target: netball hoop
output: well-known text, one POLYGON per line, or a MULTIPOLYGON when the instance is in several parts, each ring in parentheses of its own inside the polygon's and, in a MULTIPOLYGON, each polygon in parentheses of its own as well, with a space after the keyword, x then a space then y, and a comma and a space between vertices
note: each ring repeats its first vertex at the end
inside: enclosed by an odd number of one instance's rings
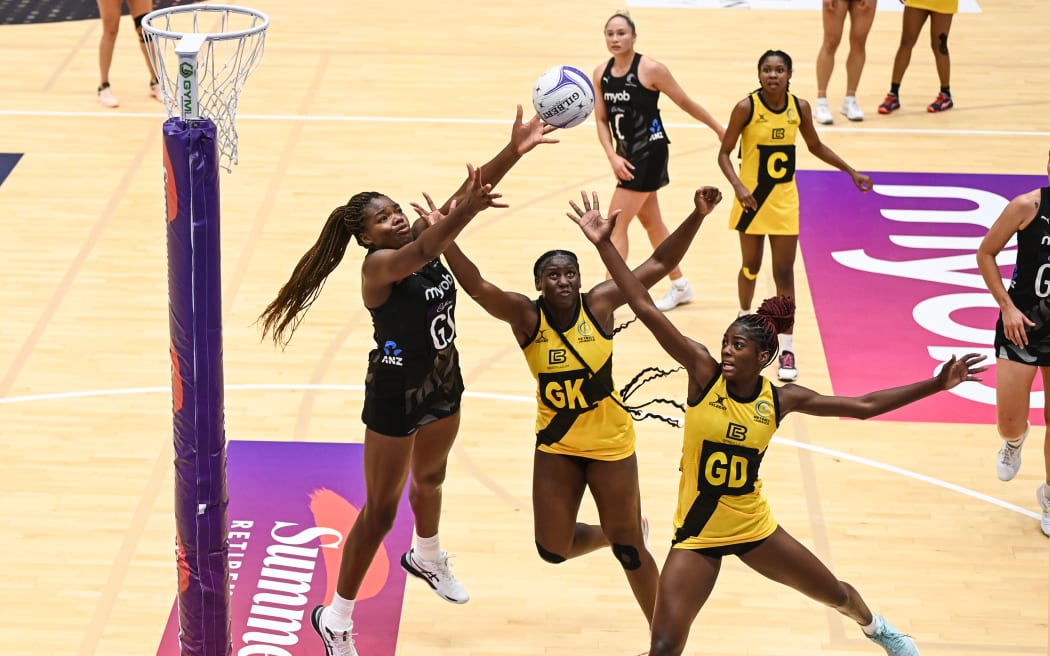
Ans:
POLYGON ((186 120, 209 119, 216 123, 217 133, 216 139, 222 168, 228 171, 237 163, 237 134, 235 122, 237 103, 246 81, 261 61, 269 18, 258 10, 230 5, 185 5, 156 10, 146 15, 142 22, 143 36, 155 73, 160 84, 168 116, 186 120))
POLYGON ((228 5, 191 5, 166 8, 145 15, 142 24, 144 38, 169 116, 163 125, 163 159, 165 178, 169 319, 175 483, 175 540, 177 544, 179 656, 229 656, 231 652, 230 579, 222 327, 219 168, 230 170, 237 160, 236 106, 246 80, 260 62, 269 19, 259 11, 228 5))

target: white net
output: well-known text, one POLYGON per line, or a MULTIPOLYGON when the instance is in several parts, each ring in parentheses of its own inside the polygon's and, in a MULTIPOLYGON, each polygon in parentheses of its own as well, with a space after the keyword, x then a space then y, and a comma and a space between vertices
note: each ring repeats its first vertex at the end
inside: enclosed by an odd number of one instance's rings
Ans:
POLYGON ((220 165, 228 171, 238 162, 236 119, 237 102, 247 79, 261 61, 269 19, 264 13, 252 9, 229 5, 188 5, 158 10, 145 15, 142 25, 146 45, 161 88, 168 115, 189 120, 207 118, 216 124, 220 165))

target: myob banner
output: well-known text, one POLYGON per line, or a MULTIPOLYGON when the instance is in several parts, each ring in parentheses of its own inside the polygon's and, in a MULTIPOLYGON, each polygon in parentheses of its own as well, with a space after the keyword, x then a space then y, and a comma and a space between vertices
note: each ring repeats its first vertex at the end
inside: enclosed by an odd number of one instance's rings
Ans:
MULTIPOLYGON (((864 194, 855 188, 850 177, 839 171, 799 171, 797 175, 801 205, 800 246, 834 393, 851 396, 932 376, 938 365, 952 355, 974 351, 988 354, 991 367, 980 382, 968 382, 883 417, 903 421, 995 423, 995 374, 992 346, 998 310, 977 268, 975 256, 981 239, 1012 197, 1047 184, 1046 176, 869 172, 875 188, 864 194)), ((1002 254, 1011 263, 1000 268, 1004 280, 1012 275, 1017 245, 1012 240, 1002 254)), ((1042 415, 1043 398, 1040 384, 1032 395, 1033 421, 1042 415)), ((796 341, 817 338, 797 333, 796 341)))
MULTIPOLYGON (((323 647, 310 624, 310 612, 315 605, 328 603, 334 594, 343 543, 365 500, 362 444, 305 443, 230 441, 228 445, 227 466, 231 601, 232 649, 233 655, 305 656, 323 653, 323 647)), ((394 656, 406 578, 399 564, 400 555, 410 547, 413 527, 411 509, 404 494, 395 525, 382 543, 362 586, 354 612, 355 623, 369 629, 354 636, 361 653, 371 656, 394 656)), ((179 656, 177 610, 174 606, 157 652, 158 656, 179 656)))

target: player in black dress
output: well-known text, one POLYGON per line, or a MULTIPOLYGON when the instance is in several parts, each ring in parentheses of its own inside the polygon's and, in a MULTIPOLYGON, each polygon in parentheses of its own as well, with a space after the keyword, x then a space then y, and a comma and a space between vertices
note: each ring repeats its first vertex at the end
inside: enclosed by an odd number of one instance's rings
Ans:
POLYGON ((416 237, 402 207, 378 192, 361 192, 332 212, 315 244, 302 257, 285 286, 260 316, 264 335, 269 333, 277 344, 285 346, 331 273, 340 262, 352 237, 367 250, 361 269, 362 300, 373 317, 375 346, 370 354, 362 418, 366 426, 364 457, 366 501, 344 543, 336 593, 330 605, 315 607, 311 619, 329 654, 355 656, 351 614, 358 591, 380 543, 393 525, 404 486, 411 472, 410 499, 416 526, 415 546, 400 558, 404 570, 426 581, 443 599, 464 604, 470 596, 452 573, 438 539, 441 493, 449 453, 458 431, 460 402, 463 386, 455 343, 455 288, 453 278, 437 258, 476 214, 489 207, 505 207, 491 189, 523 155, 539 144, 556 142, 546 136, 555 128, 544 125, 537 115, 525 123, 519 105, 509 143, 490 161, 476 171, 468 165, 468 178, 448 204, 447 215, 441 223, 416 237))

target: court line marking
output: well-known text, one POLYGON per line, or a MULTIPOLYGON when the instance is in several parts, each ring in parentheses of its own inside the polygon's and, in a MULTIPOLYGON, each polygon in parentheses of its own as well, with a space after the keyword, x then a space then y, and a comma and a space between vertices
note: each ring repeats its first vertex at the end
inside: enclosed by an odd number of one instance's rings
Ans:
MULTIPOLYGON (((236 120, 286 121, 345 123, 415 123, 438 124, 506 124, 506 119, 431 117, 347 116, 327 116, 239 114, 236 120)), ((919 128, 911 129, 898 128, 834 127, 822 126, 819 132, 826 133, 844 132, 855 133, 885 134, 961 135, 970 136, 1049 137, 1050 131, 1018 130, 938 129, 919 128)), ((123 118, 166 118, 165 114, 158 113, 110 112, 37 111, 33 110, 0 110, 0 116, 78 118, 118 119, 123 118)), ((706 126, 693 123, 681 124, 667 123, 667 127, 675 129, 710 129, 706 126)), ((593 125, 593 121, 586 122, 593 125)))
MULTIPOLYGON (((916 480, 967 496, 1034 519, 1040 519, 1041 515, 1033 511, 958 485, 885 463, 823 447, 774 436, 773 442, 852 462, 916 480)), ((135 388, 106 389, 53 393, 0 398, 0 405, 102 396, 111 396, 158 393, 170 393, 171 387, 141 387, 135 388)), ((294 390, 363 391, 364 385, 312 384, 226 384, 224 390, 269 390, 290 391, 294 390)), ((507 394, 465 391, 464 396, 478 398, 533 404, 536 397, 507 394)))

